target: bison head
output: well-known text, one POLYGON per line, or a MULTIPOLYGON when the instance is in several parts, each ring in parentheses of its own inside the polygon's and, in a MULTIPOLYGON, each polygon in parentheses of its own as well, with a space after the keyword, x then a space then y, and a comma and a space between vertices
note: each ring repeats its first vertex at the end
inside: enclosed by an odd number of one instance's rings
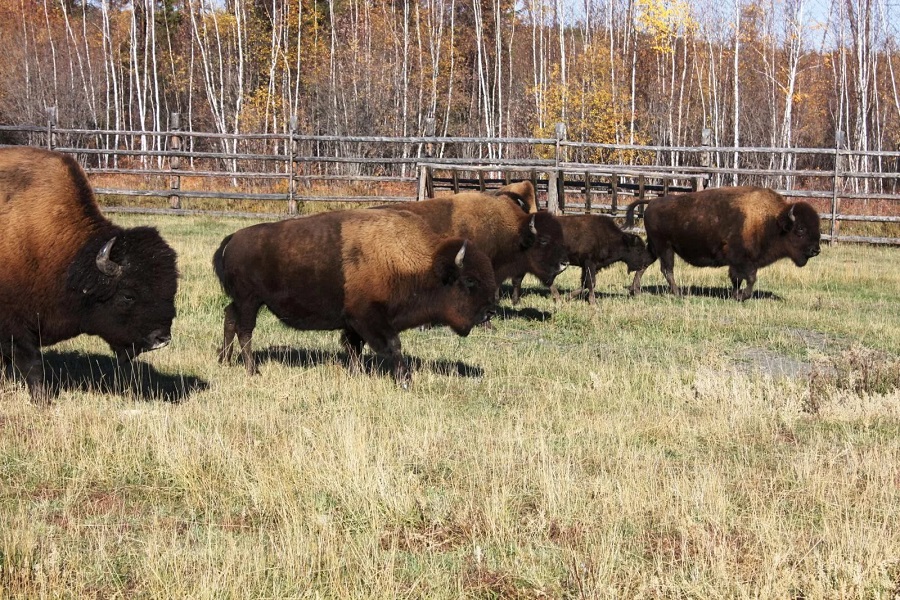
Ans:
POLYGON ((174 300, 177 288, 176 253, 163 240, 155 228, 139 227, 133 229, 112 231, 109 235, 91 241, 82 248, 69 270, 67 285, 78 306, 82 332, 99 336, 107 342, 119 358, 129 360, 141 352, 162 347, 169 343, 171 324, 175 316, 174 300))
POLYGON ((447 302, 443 317, 446 325, 459 335, 466 336, 474 326, 489 320, 494 313, 497 288, 492 265, 488 256, 473 244, 457 237, 441 243, 434 255, 434 271, 442 284, 447 302))
POLYGON ((820 218, 818 212, 809 204, 805 202, 798 202, 789 205, 782 210, 777 219, 785 243, 788 255, 796 265, 802 267, 813 257, 820 253, 820 218))
POLYGON ((550 286, 557 275, 568 266, 567 251, 564 245, 562 228, 558 220, 547 212, 540 212, 524 216, 520 230, 520 246, 526 253, 528 261, 528 270, 537 277, 545 286, 550 286))
POLYGON ((628 233, 622 233, 622 240, 624 249, 622 258, 621 260, 626 263, 628 272, 635 272, 646 268, 655 261, 655 257, 651 254, 642 238, 634 234, 628 233))

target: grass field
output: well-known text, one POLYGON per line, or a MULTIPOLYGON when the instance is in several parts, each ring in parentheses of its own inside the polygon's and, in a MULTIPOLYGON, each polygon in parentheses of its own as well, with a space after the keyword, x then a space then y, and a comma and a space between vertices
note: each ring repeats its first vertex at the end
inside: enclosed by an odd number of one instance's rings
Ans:
MULTIPOLYGON (((601 273, 596 308, 580 300, 554 304, 546 290, 528 278, 522 305, 504 308, 492 327, 460 339, 444 328, 400 334, 414 369, 411 390, 399 390, 378 360, 368 360, 369 374, 348 375, 336 332, 291 332, 265 312, 253 340, 262 373, 251 380, 239 364, 221 368, 215 361, 225 302, 209 264, 220 238, 248 222, 173 217, 153 219, 179 254, 181 277, 172 345, 141 357, 142 367, 130 382, 116 382, 110 350, 98 339, 84 337, 47 349, 45 364, 60 393, 49 410, 32 406, 21 382, 0 378, 0 597, 143 598, 606 598, 897 598, 900 587, 900 249, 854 246, 828 247, 803 270, 784 262, 760 271, 757 297, 741 305, 725 299, 726 271, 676 265, 676 278, 694 293, 682 300, 660 293, 664 281, 655 265, 644 278, 646 293, 634 299, 624 295, 630 278, 620 264, 601 273)), ((559 280, 563 289, 575 286, 579 271, 571 268, 559 280)), ((115 217, 127 226, 146 223, 146 217, 115 217)))

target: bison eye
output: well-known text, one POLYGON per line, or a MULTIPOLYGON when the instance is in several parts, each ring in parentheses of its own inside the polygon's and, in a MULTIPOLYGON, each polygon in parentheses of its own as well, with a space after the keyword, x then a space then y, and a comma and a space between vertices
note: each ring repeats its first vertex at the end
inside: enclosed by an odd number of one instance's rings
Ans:
POLYGON ((799 227, 795 230, 796 235, 801 236, 805 236, 806 234, 806 232, 805 228, 799 227))
POLYGON ((461 280, 463 284, 467 290, 471 290, 476 287, 477 287, 477 282, 473 279, 469 277, 465 277, 461 280))
POLYGON ((539 245, 542 246, 547 246, 549 242, 550 241, 546 238, 540 238, 539 241, 539 245))
POLYGON ((131 306, 135 301, 135 297, 133 293, 125 291, 119 294, 116 299, 116 304, 121 307, 124 308, 131 306))

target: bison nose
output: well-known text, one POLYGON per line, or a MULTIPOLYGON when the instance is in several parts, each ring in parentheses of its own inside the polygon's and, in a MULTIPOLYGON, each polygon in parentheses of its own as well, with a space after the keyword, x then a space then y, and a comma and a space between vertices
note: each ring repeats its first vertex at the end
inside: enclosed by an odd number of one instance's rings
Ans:
POLYGON ((481 323, 487 322, 496 315, 496 309, 497 309, 496 305, 492 305, 485 310, 483 318, 481 323))
POLYGON ((160 330, 156 330, 147 336, 145 342, 148 350, 153 350, 165 347, 171 342, 171 335, 167 332, 160 330))
POLYGON ((820 254, 820 248, 818 245, 812 248, 811 248, 807 255, 810 257, 814 257, 820 254))

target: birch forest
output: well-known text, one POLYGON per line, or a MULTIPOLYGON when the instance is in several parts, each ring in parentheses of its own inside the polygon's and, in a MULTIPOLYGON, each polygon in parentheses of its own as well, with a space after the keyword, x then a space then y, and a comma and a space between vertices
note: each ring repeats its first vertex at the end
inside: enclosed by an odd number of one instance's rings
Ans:
MULTIPOLYGON (((556 123, 565 122, 568 140, 668 146, 698 146, 705 128, 711 145, 723 147, 834 147, 837 139, 850 150, 896 150, 900 139, 900 5, 894 0, 89 0, 4 0, 0 5, 0 124, 46 124, 48 107, 56 107, 59 127, 124 131, 167 131, 169 113, 180 112, 182 129, 223 133, 284 133, 294 117, 300 134, 422 136, 431 117, 440 136, 552 137, 556 123)), ((148 136, 145 145, 165 144, 165 136, 148 136)))

